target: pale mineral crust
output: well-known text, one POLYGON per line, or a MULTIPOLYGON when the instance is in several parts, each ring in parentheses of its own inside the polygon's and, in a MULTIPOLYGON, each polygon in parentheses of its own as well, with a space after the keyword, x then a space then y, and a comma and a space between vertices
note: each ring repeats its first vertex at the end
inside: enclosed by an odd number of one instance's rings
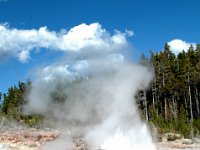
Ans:
MULTIPOLYGON (((56 130, 47 130, 27 129, 9 129, 1 131, 0 132, 0 150, 42 150, 43 147, 45 143, 53 141, 59 137, 61 133, 56 130)), ((170 142, 165 140, 156 144, 157 149, 160 150, 182 150, 180 149, 187 150, 200 150, 200 143, 194 142, 188 139, 181 139, 173 141, 170 142)), ((89 150, 85 142, 80 139, 73 139, 74 145, 74 146, 73 150, 89 150)))

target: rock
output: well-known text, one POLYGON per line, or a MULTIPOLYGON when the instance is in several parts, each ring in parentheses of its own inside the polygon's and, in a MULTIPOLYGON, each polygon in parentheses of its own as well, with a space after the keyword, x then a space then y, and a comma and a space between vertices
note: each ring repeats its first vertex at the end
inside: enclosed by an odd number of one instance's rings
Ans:
POLYGON ((194 143, 191 139, 182 139, 182 144, 190 145, 194 143))
POLYGON ((39 146, 35 143, 32 143, 28 145, 31 147, 37 147, 39 146))
POLYGON ((176 139, 181 139, 183 137, 179 134, 176 134, 174 135, 176 139))
POLYGON ((176 140, 175 135, 176 134, 170 133, 167 134, 167 139, 168 141, 172 141, 176 140))
POLYGON ((0 149, 6 149, 7 150, 11 148, 9 144, 1 144, 0 147, 0 149))
POLYGON ((168 133, 164 134, 161 138, 161 141, 165 142, 168 141, 174 141, 178 139, 182 139, 182 135, 173 133, 168 133))
POLYGON ((37 129, 35 128, 30 128, 30 131, 37 131, 37 129))
POLYGON ((196 143, 200 143, 200 138, 195 137, 193 138, 191 139, 196 143))

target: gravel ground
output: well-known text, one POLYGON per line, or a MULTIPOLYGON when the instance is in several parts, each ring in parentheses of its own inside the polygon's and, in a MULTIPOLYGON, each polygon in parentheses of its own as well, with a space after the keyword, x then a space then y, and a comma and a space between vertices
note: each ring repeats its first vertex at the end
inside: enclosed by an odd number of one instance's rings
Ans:
POLYGON ((176 143, 170 142, 168 143, 157 143, 156 145, 158 150, 200 150, 200 145, 196 143, 189 145, 184 145, 176 143))
MULTIPOLYGON (((16 130, 10 129, 12 130, 0 131, 0 150, 42 150, 45 143, 48 142, 53 141, 58 138, 59 134, 60 133, 54 130, 44 131, 38 131, 34 129, 16 130)), ((180 141, 170 142, 164 142, 156 143, 156 146, 158 150, 200 150, 200 143, 184 144, 183 144, 182 140, 178 140, 180 141)), ((76 140, 75 139, 76 147, 75 146, 74 150, 87 150, 87 148, 85 144, 81 142, 76 142, 76 140)))
MULTIPOLYGON (((0 143, 0 150, 42 150, 42 147, 40 146, 33 145, 17 144, 11 143, 7 143, 3 142, 5 143, 0 143)), ((198 147, 192 147, 176 148, 169 145, 159 144, 161 143, 157 144, 157 150, 200 150, 200 149, 199 145, 198 147)), ((77 150, 83 150, 83 148, 74 148, 77 150)), ((87 150, 86 148, 85 150, 87 150)))
MULTIPOLYGON (((23 144, 19 144, 5 143, 0 143, 0 150, 42 150, 42 147, 39 146, 35 147, 37 146, 33 146, 33 147, 29 145, 29 146, 23 144)), ((195 147, 179 148, 174 148, 170 146, 166 145, 158 144, 157 147, 158 150, 200 150, 200 147, 195 147)), ((76 148, 76 150, 84 150, 82 149, 76 148)))

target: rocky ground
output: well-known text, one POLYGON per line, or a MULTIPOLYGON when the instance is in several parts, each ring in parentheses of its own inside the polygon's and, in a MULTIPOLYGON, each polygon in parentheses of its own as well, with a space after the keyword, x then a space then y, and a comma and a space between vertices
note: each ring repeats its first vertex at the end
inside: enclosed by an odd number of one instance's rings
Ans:
POLYGON ((157 143, 156 145, 158 150, 200 150, 200 145, 196 143, 192 144, 183 144, 175 142, 168 142, 164 143, 166 142, 160 142, 162 143, 157 143))
POLYGON ((38 150, 42 149, 42 145, 46 142, 55 140, 58 136, 60 134, 56 131, 38 131, 35 129, 9 129, 0 132, 0 150, 38 150))
POLYGON ((159 150, 182 150, 180 149, 189 150, 200 150, 200 140, 199 138, 187 139, 183 138, 180 134, 166 133, 168 134, 164 134, 161 139, 161 142, 158 142, 156 145, 158 149, 159 150))
MULTIPOLYGON (((6 129, 8 130, 0 131, 0 150, 43 150, 43 146, 48 142, 53 141, 59 137, 59 132, 55 130, 42 130, 42 131, 34 129, 6 129)), ((188 139, 178 138, 176 140, 169 142, 165 136, 162 140, 162 142, 158 142, 156 145, 158 150, 182 150, 180 149, 189 150, 200 150, 200 139, 195 138, 192 140, 188 139)), ((87 150, 87 148, 85 144, 80 140, 74 140, 74 150, 87 150)))

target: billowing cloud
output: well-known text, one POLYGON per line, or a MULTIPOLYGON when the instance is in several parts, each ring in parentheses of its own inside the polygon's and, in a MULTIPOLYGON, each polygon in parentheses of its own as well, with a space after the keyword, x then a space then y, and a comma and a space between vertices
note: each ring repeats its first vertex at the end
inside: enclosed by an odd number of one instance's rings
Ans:
POLYGON ((170 47, 171 50, 176 54, 177 54, 182 51, 185 50, 183 51, 187 51, 191 45, 194 47, 196 47, 196 44, 194 43, 189 43, 180 39, 175 39, 169 42, 168 43, 170 47))
POLYGON ((5 57, 16 57, 22 62, 27 62, 30 57, 31 50, 44 48, 47 49, 53 49, 53 50, 69 52, 70 51, 75 52, 87 49, 93 47, 94 50, 102 50, 106 49, 111 51, 119 47, 127 44, 126 36, 132 36, 134 32, 127 30, 123 33, 116 31, 112 36, 104 29, 103 29, 99 23, 93 23, 88 25, 83 23, 70 29, 69 31, 64 30, 66 29, 61 29, 60 32, 53 31, 49 31, 47 27, 41 27, 38 29, 23 30, 23 29, 10 28, 9 26, 4 24, 0 25, 0 58, 5 57))

